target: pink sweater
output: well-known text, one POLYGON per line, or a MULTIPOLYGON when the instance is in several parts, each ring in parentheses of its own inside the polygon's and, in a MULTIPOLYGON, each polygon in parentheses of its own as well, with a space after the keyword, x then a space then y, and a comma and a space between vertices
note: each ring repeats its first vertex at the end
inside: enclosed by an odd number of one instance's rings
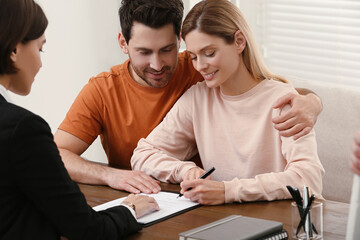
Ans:
POLYGON ((246 93, 236 96, 228 96, 221 93, 220 88, 211 89, 207 87, 205 82, 200 82, 188 90, 178 101, 159 125, 146 138, 140 140, 131 160, 133 170, 140 170, 160 180, 175 183, 181 182, 186 171, 195 166, 194 162, 186 161, 199 152, 204 169, 215 167, 216 169, 211 176, 212 180, 223 181, 225 185, 225 202, 285 199, 291 197, 287 190, 286 185, 301 188, 305 185, 310 187, 316 197, 321 197, 322 187, 322 178, 324 170, 317 154, 317 147, 314 130, 294 142, 293 138, 280 137, 279 132, 273 127, 272 118, 280 114, 280 110, 273 110, 272 105, 277 98, 289 92, 297 92, 291 85, 272 80, 264 80, 246 93))

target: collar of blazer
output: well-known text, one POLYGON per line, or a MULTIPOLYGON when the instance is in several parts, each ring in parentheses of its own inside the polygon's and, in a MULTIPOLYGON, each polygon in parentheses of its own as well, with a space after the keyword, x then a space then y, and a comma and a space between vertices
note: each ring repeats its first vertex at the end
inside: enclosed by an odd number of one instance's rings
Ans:
POLYGON ((6 101, 6 100, 0 93, 0 101, 6 101))

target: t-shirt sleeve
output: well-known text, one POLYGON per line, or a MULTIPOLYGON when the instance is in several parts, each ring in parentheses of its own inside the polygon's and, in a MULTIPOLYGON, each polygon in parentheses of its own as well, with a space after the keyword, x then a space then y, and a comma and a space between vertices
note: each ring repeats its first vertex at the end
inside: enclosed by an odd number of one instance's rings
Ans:
POLYGON ((42 213, 62 235, 71 239, 118 239, 137 231, 141 228, 128 209, 122 206, 116 207, 100 212, 96 212, 88 205, 84 196, 80 191, 77 185, 70 178, 61 159, 49 127, 43 119, 35 115, 31 115, 23 118, 18 124, 11 137, 11 150, 13 158, 12 165, 13 179, 19 189, 29 201, 33 203, 33 207, 42 213))
POLYGON ((97 137, 103 130, 103 123, 102 114, 104 110, 103 102, 100 93, 96 87, 94 79, 91 79, 88 84, 85 85, 76 98, 58 129, 65 131, 81 139, 90 145, 97 137))

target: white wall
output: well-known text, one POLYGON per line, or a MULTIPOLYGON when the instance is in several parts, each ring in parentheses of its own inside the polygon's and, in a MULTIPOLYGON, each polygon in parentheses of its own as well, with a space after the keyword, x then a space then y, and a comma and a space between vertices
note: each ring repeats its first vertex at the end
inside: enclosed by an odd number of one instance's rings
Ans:
MULTIPOLYGON (((44 52, 42 55, 43 66, 36 77, 30 94, 25 97, 17 96, 12 93, 11 97, 17 104, 26 108, 43 117, 50 124, 53 134, 64 118, 69 108, 82 87, 86 84, 90 77, 103 71, 107 71, 111 66, 121 63, 128 57, 122 53, 117 41, 117 36, 120 26, 117 12, 120 5, 120 0, 108 0, 104 1, 94 0, 36 0, 42 7, 49 20, 49 24, 45 33, 47 41, 44 47, 44 52)), ((86 157, 94 160, 105 161, 105 156, 102 150, 100 152, 98 139, 92 151, 88 151, 86 157)))
MULTIPOLYGON (((36 77, 30 94, 24 97, 11 94, 11 98, 19 105, 24 107, 43 117, 50 124, 53 134, 64 118, 68 110, 82 87, 86 84, 90 77, 107 70, 112 66, 121 63, 127 59, 126 55, 122 53, 117 41, 117 35, 120 29, 118 10, 121 0, 108 0, 104 1, 94 0, 35 0, 43 9, 49 21, 49 25, 45 33, 47 41, 42 56, 43 66, 36 77)), ((98 138, 83 156, 91 160, 103 162, 107 161, 98 138)), ((244 0, 237 0, 247 9, 243 12, 248 16, 257 16, 251 13, 252 5, 244 0)), ((198 0, 184 0, 186 13, 198 0)))

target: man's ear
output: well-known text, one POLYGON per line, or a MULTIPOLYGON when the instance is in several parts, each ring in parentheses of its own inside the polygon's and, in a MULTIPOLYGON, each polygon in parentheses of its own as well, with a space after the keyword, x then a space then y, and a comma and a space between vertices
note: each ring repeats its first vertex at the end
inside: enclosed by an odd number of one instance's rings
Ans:
POLYGON ((178 49, 180 49, 181 45, 181 39, 182 41, 181 36, 181 32, 180 32, 178 40, 178 49))
POLYGON ((125 39, 124 34, 123 36, 122 32, 119 32, 118 36, 118 40, 120 48, 121 48, 124 54, 128 54, 129 53, 128 48, 128 46, 125 39))
POLYGON ((237 30, 234 34, 234 39, 235 45, 237 49, 239 54, 241 54, 245 48, 246 46, 246 40, 243 34, 240 30, 237 30))

